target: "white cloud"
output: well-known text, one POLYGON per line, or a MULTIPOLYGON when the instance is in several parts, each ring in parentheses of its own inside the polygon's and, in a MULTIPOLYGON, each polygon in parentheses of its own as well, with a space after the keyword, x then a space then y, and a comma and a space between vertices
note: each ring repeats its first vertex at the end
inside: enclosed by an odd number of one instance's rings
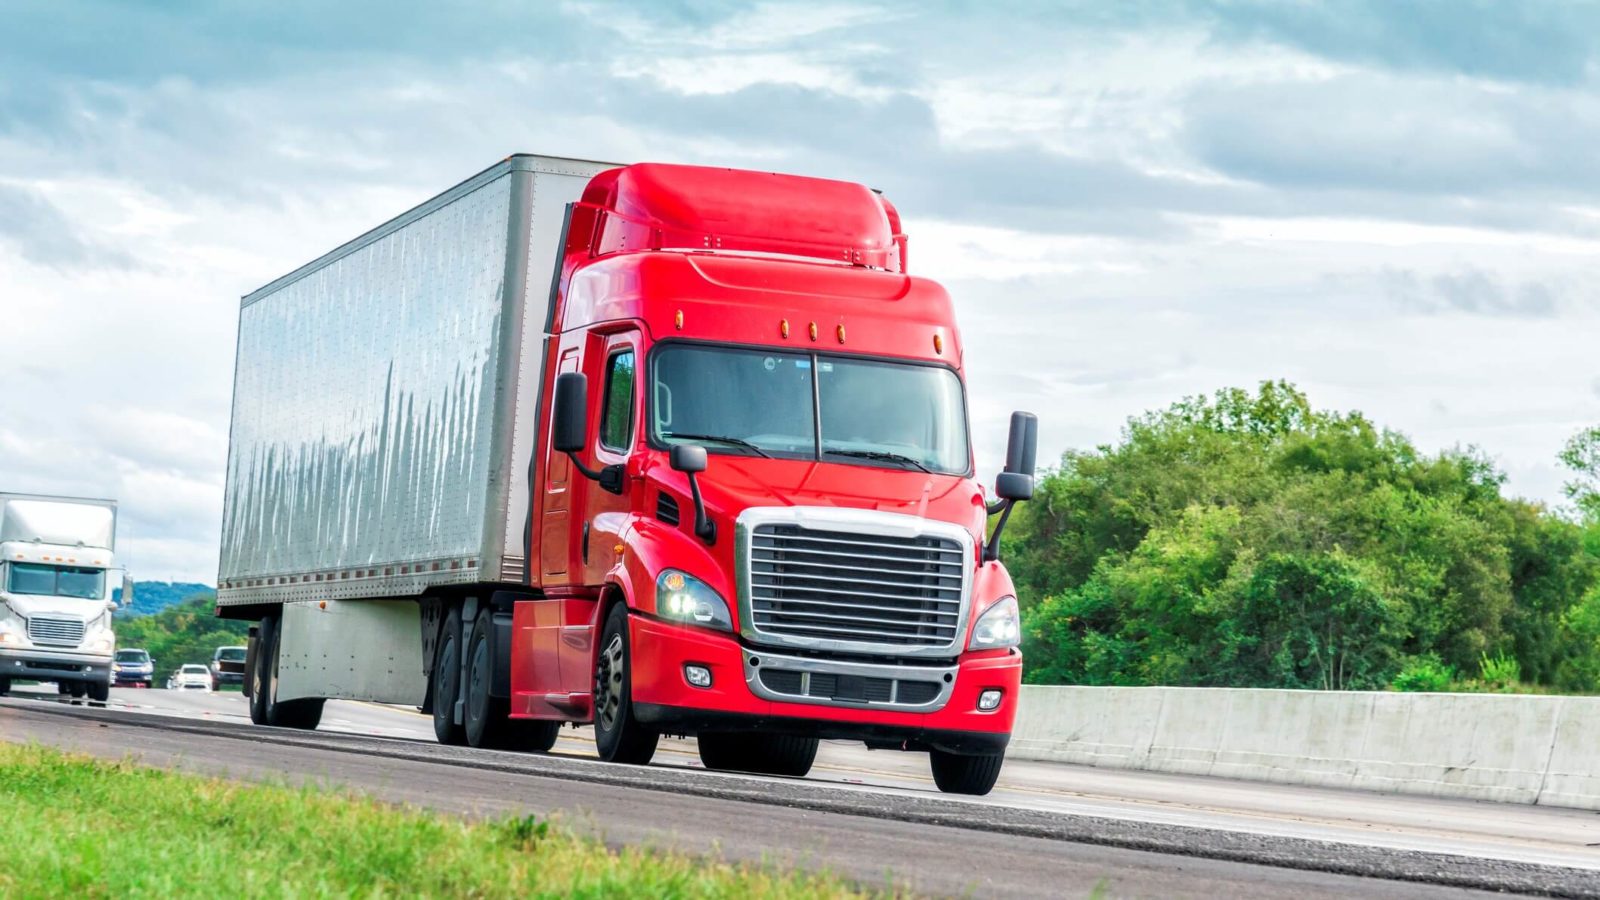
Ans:
POLYGON ((947 282, 964 328, 981 472, 997 468, 1010 409, 1041 413, 1041 457, 1115 439, 1126 417, 1189 394, 1276 377, 1299 381, 1319 404, 1360 409, 1433 449, 1478 443, 1508 472, 1510 491, 1556 501, 1561 478, 1553 457, 1567 434, 1600 418, 1592 335, 1600 332, 1592 259, 1600 248, 1600 188, 1587 157, 1600 123, 1592 82, 1572 80, 1592 52, 1565 42, 1553 69, 1532 54, 1465 74, 1406 30, 1306 30, 1294 21, 1238 24, 1262 11, 1236 5, 1200 13, 1086 5, 1067 15, 999 15, 909 4, 768 4, 731 10, 567 4, 466 32, 433 18, 427 43, 374 26, 353 36, 296 27, 264 38, 248 27, 119 13, 138 35, 173 28, 169 41, 54 54, 45 40, 0 62, 0 207, 28 212, 42 225, 25 233, 0 222, 0 488, 115 495, 123 499, 129 553, 148 574, 209 582, 214 575, 237 297, 511 152, 743 165, 866 180, 889 191, 910 230, 912 269, 947 282), (1377 49, 1357 47, 1362 33, 1389 35, 1377 49))

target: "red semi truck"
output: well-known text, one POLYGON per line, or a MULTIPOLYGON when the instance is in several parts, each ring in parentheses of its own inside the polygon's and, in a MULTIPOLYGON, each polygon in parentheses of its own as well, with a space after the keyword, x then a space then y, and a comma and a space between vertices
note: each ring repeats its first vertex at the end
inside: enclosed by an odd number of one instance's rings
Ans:
POLYGON ((1006 462, 991 498, 974 475, 960 337, 946 290, 906 272, 906 241, 895 206, 861 184, 733 169, 657 164, 621 166, 519 154, 243 298, 240 318, 217 615, 254 621, 245 666, 251 716, 257 724, 315 728, 327 697, 414 704, 431 713, 441 742, 548 751, 562 724, 591 725, 604 760, 647 764, 661 735, 693 735, 708 768, 804 776, 823 737, 928 753, 940 789, 981 795, 993 787, 1012 728, 1021 673, 1018 606, 997 543, 1011 505, 1032 495, 1035 421, 1014 413, 1006 462))

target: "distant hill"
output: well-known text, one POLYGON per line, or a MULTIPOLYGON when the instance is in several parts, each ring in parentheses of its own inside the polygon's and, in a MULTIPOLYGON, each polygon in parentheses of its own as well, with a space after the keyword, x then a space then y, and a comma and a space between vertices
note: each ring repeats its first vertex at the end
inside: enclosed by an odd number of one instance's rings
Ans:
MULTIPOLYGON (((133 603, 129 608, 117 610, 118 618, 155 614, 197 595, 214 596, 214 587, 200 583, 191 583, 148 581, 135 581, 133 603)), ((121 588, 114 590, 114 598, 120 603, 121 588)))

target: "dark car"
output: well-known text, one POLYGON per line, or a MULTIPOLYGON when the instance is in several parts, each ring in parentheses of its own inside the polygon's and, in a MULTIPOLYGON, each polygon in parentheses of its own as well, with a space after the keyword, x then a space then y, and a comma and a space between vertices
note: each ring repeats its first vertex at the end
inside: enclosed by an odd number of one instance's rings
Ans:
POLYGON ((228 646, 217 648, 209 668, 212 691, 220 690, 223 685, 242 685, 247 648, 243 646, 228 646))
POLYGON ((149 688, 153 685, 154 663, 148 652, 142 649, 131 648, 117 651, 114 658, 112 678, 114 686, 129 686, 149 688))

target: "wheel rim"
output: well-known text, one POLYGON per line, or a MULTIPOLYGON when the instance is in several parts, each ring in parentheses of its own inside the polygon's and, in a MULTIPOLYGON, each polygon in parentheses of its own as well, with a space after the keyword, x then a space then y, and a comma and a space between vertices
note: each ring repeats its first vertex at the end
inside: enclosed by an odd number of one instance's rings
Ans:
POLYGON ((597 676, 599 700, 597 714, 601 727, 608 731, 614 728, 620 715, 622 702, 624 666, 622 635, 616 634, 600 654, 597 676))
POLYGON ((487 658, 487 641, 478 641, 473 651, 472 661, 469 670, 468 701, 468 717, 475 720, 483 719, 486 710, 488 695, 488 686, 486 682, 487 658))
POLYGON ((438 677, 434 679, 435 690, 434 707, 436 713, 442 711, 449 717, 449 708, 455 701, 456 663, 454 649, 454 638, 447 638, 447 643, 440 655, 441 670, 438 677))

